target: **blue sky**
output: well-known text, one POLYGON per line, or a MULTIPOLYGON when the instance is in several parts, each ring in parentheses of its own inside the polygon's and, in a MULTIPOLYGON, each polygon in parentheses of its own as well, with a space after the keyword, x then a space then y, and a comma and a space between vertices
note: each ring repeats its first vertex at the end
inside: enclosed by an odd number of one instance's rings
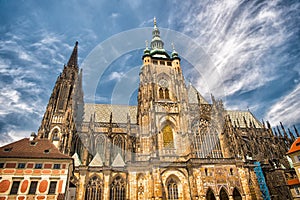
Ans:
MULTIPOLYGON (((174 44, 179 55, 192 55, 196 58, 198 52, 191 46, 182 46, 179 39, 175 39, 181 34, 202 48, 214 71, 218 72, 217 78, 212 81, 208 80, 211 68, 203 64, 201 69, 193 67, 188 56, 183 58, 183 71, 188 80, 208 99, 211 92, 215 97, 223 99, 227 109, 250 110, 259 119, 269 120, 272 126, 277 126, 281 120, 288 128, 294 124, 300 128, 300 26, 300 2, 280 0, 266 1, 257 0, 249 1, 227 0, 203 1, 163 1, 159 0, 147 1, 124 0, 114 1, 89 0, 83 1, 70 0, 34 1, 30 0, 22 1, 0 0, 0 145, 29 135, 32 131, 37 132, 56 79, 70 55, 75 41, 79 41, 79 62, 84 63, 97 48, 116 41, 114 48, 123 48, 133 39, 129 35, 127 40, 117 41, 124 33, 136 33, 153 25, 153 17, 156 16, 162 35, 170 30, 173 35, 166 34, 162 38, 166 42, 165 47, 170 50, 169 38, 175 37, 174 44)), ((129 83, 132 79, 132 90, 128 102, 133 105, 135 98, 135 90, 138 86, 134 85, 138 80, 136 73, 138 68, 141 64, 141 52, 145 45, 142 41, 134 48, 117 55, 112 62, 104 64, 105 69, 97 84, 96 102, 105 103, 121 103, 116 91, 122 91, 123 82, 129 83)), ((82 63, 83 73, 89 74, 89 69, 82 63)), ((144 40, 151 40, 151 31, 145 35, 144 40)))

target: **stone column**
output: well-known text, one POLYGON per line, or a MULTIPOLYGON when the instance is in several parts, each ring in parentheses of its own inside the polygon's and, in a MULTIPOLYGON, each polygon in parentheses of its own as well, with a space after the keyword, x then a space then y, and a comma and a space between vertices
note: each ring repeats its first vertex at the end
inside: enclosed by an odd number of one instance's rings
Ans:
POLYGON ((103 171, 103 183, 104 181, 103 190, 103 199, 105 200, 109 200, 110 190, 110 180, 111 172, 109 171, 103 171))
POLYGON ((76 198, 79 200, 84 200, 85 198, 85 193, 86 181, 86 177, 88 177, 88 175, 87 168, 89 167, 81 166, 79 168, 79 183, 77 191, 76 198))

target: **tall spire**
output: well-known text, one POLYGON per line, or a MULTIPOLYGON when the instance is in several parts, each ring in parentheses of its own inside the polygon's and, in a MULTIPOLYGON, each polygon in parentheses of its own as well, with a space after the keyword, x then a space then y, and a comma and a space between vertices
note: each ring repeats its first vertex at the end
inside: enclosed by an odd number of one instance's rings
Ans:
POLYGON ((153 50, 156 49, 164 49, 164 44, 160 37, 160 32, 157 26, 156 19, 154 16, 154 27, 152 33, 151 49, 153 50))
POLYGON ((73 51, 68 62, 67 66, 71 67, 72 66, 78 67, 76 66, 78 66, 77 62, 78 58, 78 41, 76 41, 73 51))

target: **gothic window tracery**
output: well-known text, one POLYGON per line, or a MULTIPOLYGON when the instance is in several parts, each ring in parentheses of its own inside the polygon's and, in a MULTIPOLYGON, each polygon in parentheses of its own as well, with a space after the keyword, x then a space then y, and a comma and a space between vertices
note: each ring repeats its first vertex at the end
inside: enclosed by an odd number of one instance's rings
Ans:
POLYGON ((98 154, 100 155, 102 159, 104 159, 105 151, 105 137, 103 135, 99 135, 97 138, 96 149, 96 153, 100 153, 98 154))
POLYGON ((64 108, 65 103, 67 96, 69 93, 68 89, 68 85, 65 83, 62 87, 62 91, 61 89, 59 97, 58 102, 59 100, 58 104, 58 108, 59 110, 63 110, 64 108))
POLYGON ((167 148, 174 148, 173 130, 172 129, 170 125, 168 123, 167 126, 166 124, 162 130, 163 136, 163 146, 167 148))
POLYGON ((54 140, 58 140, 59 138, 59 134, 58 136, 59 132, 57 128, 55 128, 52 132, 52 136, 51 140, 53 141, 54 140))
POLYGON ((168 196, 168 200, 177 200, 178 198, 178 186, 176 181, 172 178, 170 178, 167 183, 168 196))
POLYGON ((111 184, 110 193, 110 200, 125 200, 125 191, 126 185, 124 179, 120 176, 119 175, 115 177, 111 184))
POLYGON ((217 134, 212 127, 209 126, 209 121, 204 119, 200 119, 193 122, 192 126, 192 130, 193 134, 192 138, 194 151, 195 156, 199 158, 205 158, 209 157, 218 158, 222 157, 221 151, 221 147, 219 141, 218 135, 217 134))
POLYGON ((159 88, 159 98, 162 99, 170 99, 169 89, 167 88, 161 88, 163 87, 159 88))
POLYGON ((85 199, 88 200, 100 200, 102 199, 103 183, 99 176, 93 176, 89 181, 87 185, 86 190, 85 199))
POLYGON ((113 158, 114 158, 119 154, 123 157, 124 154, 125 142, 122 136, 118 135, 116 135, 113 140, 113 158))

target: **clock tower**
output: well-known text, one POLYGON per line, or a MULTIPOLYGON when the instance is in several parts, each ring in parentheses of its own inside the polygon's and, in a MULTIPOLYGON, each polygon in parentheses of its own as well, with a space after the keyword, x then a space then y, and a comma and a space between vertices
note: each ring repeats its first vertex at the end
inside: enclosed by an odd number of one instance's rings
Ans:
POLYGON ((151 158, 155 158, 161 160, 168 160, 173 161, 176 157, 186 155, 190 153, 190 146, 188 138, 188 102, 187 90, 180 65, 180 59, 173 45, 173 51, 170 56, 164 48, 164 43, 160 37, 160 32, 156 24, 156 20, 154 17, 154 25, 150 47, 146 44, 143 57, 143 65, 140 72, 140 82, 138 96, 138 114, 137 119, 140 126, 139 135, 138 159, 143 160, 147 160, 151 158))

